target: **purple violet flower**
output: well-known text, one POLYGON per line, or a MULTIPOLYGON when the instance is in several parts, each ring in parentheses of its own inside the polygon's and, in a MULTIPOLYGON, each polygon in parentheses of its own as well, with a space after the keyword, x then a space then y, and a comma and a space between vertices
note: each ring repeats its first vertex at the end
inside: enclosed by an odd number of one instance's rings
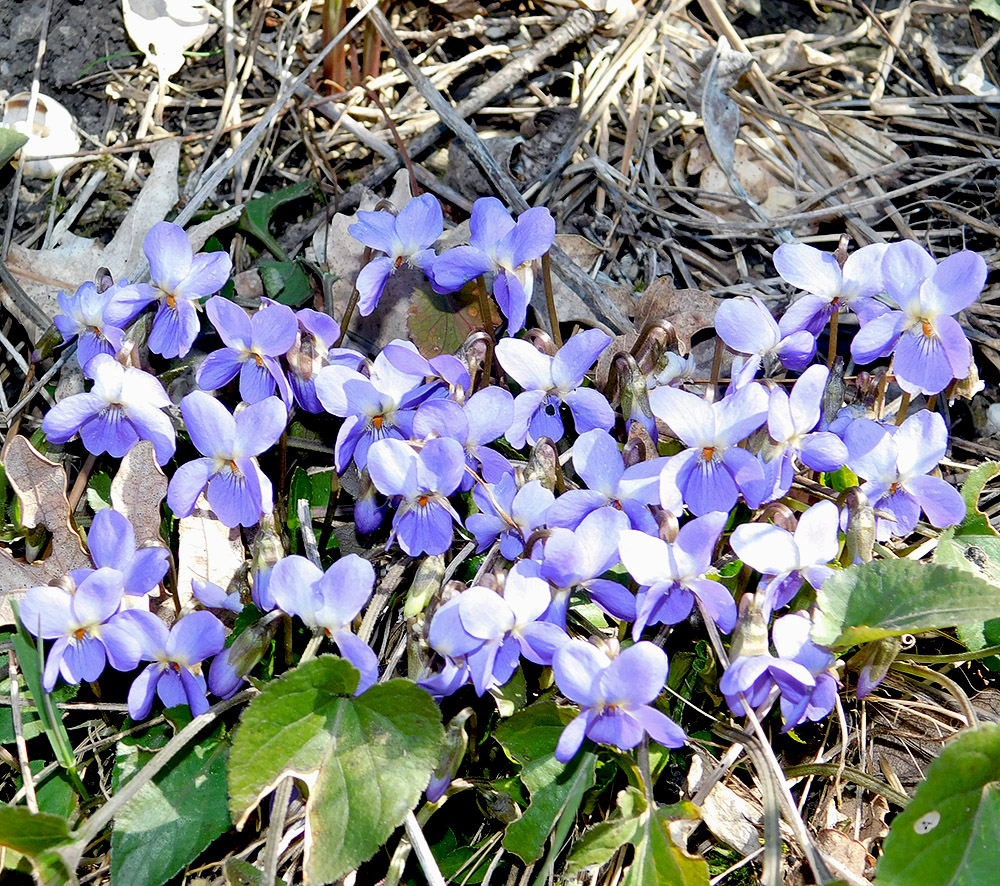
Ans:
POLYGON ((375 652, 350 630, 351 623, 371 597, 375 581, 375 573, 372 564, 355 554, 349 554, 336 561, 325 573, 304 557, 293 555, 282 559, 273 568, 269 587, 280 610, 298 617, 313 630, 321 630, 336 643, 341 655, 361 672, 361 680, 354 694, 358 696, 378 680, 378 662, 375 652))
POLYGON ((779 323, 781 334, 786 335, 805 329, 815 336, 821 332, 834 313, 848 309, 854 311, 864 323, 886 311, 885 306, 874 298, 885 290, 882 279, 882 260, 887 246, 883 244, 872 244, 856 250, 848 256, 842 268, 834 254, 826 253, 804 243, 786 243, 778 247, 773 257, 775 267, 782 278, 805 293, 788 307, 779 323))
POLYGON ((826 366, 815 365, 808 368, 795 383, 788 394, 778 386, 771 391, 768 406, 768 429, 772 444, 766 445, 761 454, 763 458, 764 485, 758 498, 761 503, 775 500, 787 494, 794 481, 797 459, 813 471, 838 471, 847 461, 847 449, 839 437, 828 431, 814 431, 822 417, 822 401, 829 372, 826 366))
POLYGON ((882 271, 886 292, 899 305, 900 310, 888 311, 864 324, 852 341, 851 354, 858 363, 867 364, 895 350, 893 365, 898 385, 909 394, 937 394, 955 378, 962 379, 968 377, 972 361, 971 345, 954 315, 976 301, 984 285, 987 271, 985 261, 976 253, 967 250, 956 253, 937 263, 930 254, 915 242, 907 240, 891 244, 884 253, 882 271))
POLYGON ((636 614, 633 626, 633 638, 638 639, 649 624, 676 624, 688 618, 697 599, 704 612, 726 633, 731 632, 736 624, 737 610, 732 594, 723 584, 704 577, 712 568, 712 553, 729 517, 728 512, 713 512, 689 521, 682 527, 673 543, 631 529, 621 534, 619 550, 624 566, 641 586, 636 599, 636 614))
POLYGON ((319 413, 324 410, 315 392, 315 377, 322 367, 333 364, 356 370, 364 361, 363 356, 354 350, 334 346, 340 337, 341 331, 338 323, 328 315, 305 307, 296 313, 298 332, 295 343, 285 356, 289 371, 288 378, 296 401, 301 408, 311 413, 319 413))
POLYGON ((625 467, 622 453, 613 437, 604 430, 598 428, 580 434, 573 447, 573 467, 588 488, 567 491, 558 498, 548 513, 548 525, 575 528, 586 515, 599 508, 609 506, 622 510, 628 517, 632 528, 652 534, 657 533, 657 523, 648 506, 659 503, 660 476, 667 459, 657 458, 625 467))
POLYGON ((555 222, 547 207, 535 207, 526 211, 515 221, 496 197, 483 197, 475 201, 470 219, 470 245, 456 247, 445 252, 434 261, 429 275, 437 292, 456 292, 469 281, 490 272, 494 273, 493 294, 501 311, 508 321, 508 336, 524 328, 527 308, 533 291, 534 275, 531 263, 549 250, 555 238, 555 222))
MULTIPOLYGON (((360 470, 366 467, 369 448, 375 441, 386 438, 404 440, 411 436, 414 411, 428 395, 422 376, 399 371, 382 352, 374 359, 368 376, 342 365, 333 365, 322 368, 315 377, 315 388, 318 398, 327 412, 345 419, 339 430, 335 446, 335 465, 338 472, 343 472, 352 458, 360 470)), ((415 345, 397 339, 392 343, 416 351, 415 345)))
POLYGON ((771 313, 757 296, 729 298, 722 302, 716 313, 714 322, 717 333, 731 350, 750 357, 739 374, 737 386, 741 387, 752 379, 761 365, 767 373, 778 360, 786 369, 800 370, 809 364, 815 354, 816 344, 814 335, 809 332, 802 330, 783 335, 771 313))
POLYGON ((482 552, 499 538, 501 555, 512 561, 523 554, 525 545, 534 531, 545 524, 547 512, 555 499, 554 494, 538 480, 531 480, 518 490, 513 473, 506 473, 494 484, 487 484, 486 488, 477 485, 473 492, 473 499, 480 513, 472 514, 466 519, 466 527, 475 535, 478 545, 477 551, 482 552))
POLYGON ((219 520, 228 527, 256 525, 262 514, 272 513, 272 484, 261 470, 255 457, 276 444, 287 424, 286 408, 278 398, 270 397, 246 407, 234 417, 226 408, 209 394, 195 390, 181 401, 180 409, 193 444, 203 456, 180 466, 171 479, 167 493, 167 503, 178 517, 190 516, 200 495, 207 485, 207 499, 219 520))
POLYGON ((540 437, 549 437, 556 443, 563 437, 564 427, 559 411, 561 402, 570 407, 579 434, 595 428, 610 430, 615 420, 614 413, 605 397, 595 389, 581 387, 586 373, 611 341, 610 337, 599 329, 589 329, 572 336, 553 357, 544 354, 527 341, 509 338, 502 339, 496 346, 496 357, 502 368, 524 389, 514 400, 514 411, 510 427, 506 433, 507 440, 517 449, 534 444, 540 437))
MULTIPOLYGON (((124 594, 141 596, 149 593, 157 587, 166 574, 169 567, 169 554, 166 548, 156 545, 137 549, 134 530, 128 518, 113 509, 103 508, 96 513, 87 536, 87 544, 91 559, 96 569, 111 568, 121 573, 124 594)), ((77 569, 70 572, 70 576, 78 586, 95 570, 77 569)))
POLYGON ((844 437, 849 453, 847 465, 855 474, 868 480, 861 486, 876 512, 876 539, 886 542, 891 536, 904 537, 914 530, 922 509, 931 524, 938 528, 954 525, 965 519, 966 507, 960 493, 946 481, 928 474, 937 467, 947 448, 947 430, 941 414, 921 410, 908 417, 898 428, 892 429, 868 419, 858 419, 848 426, 844 437))
POLYGON ((781 694, 781 709, 785 721, 783 733, 807 721, 815 722, 827 716, 836 702, 838 681, 833 672, 835 658, 828 650, 813 643, 810 638, 811 620, 806 612, 795 612, 776 620, 771 633, 777 657, 768 654, 736 657, 720 680, 720 689, 734 715, 744 715, 748 713, 740 697, 741 692, 752 709, 759 709, 768 699, 774 689, 781 694))
POLYGON ((549 585, 538 575, 538 565, 530 561, 520 561, 511 568, 505 578, 502 595, 484 586, 473 586, 452 598, 436 611, 431 622, 428 639, 432 648, 451 662, 453 668, 467 671, 479 695, 507 683, 515 671, 521 655, 536 664, 549 665, 556 649, 569 639, 557 626, 539 620, 548 607, 550 600, 549 585))
POLYGON ((840 547, 838 533, 840 526, 840 516, 836 505, 829 501, 821 501, 811 507, 801 515, 794 533, 769 523, 748 523, 738 526, 731 535, 730 542, 732 549, 742 561, 768 579, 763 587, 764 595, 763 615, 766 622, 773 610, 782 608, 792 600, 807 580, 815 590, 834 572, 828 564, 837 557, 840 547))
POLYGON ((46 657, 42 688, 51 693, 59 674, 70 684, 97 680, 109 660, 116 670, 130 671, 137 665, 142 651, 139 642, 119 612, 124 592, 122 574, 114 569, 103 567, 89 573, 72 593, 61 587, 44 586, 28 589, 19 607, 19 620, 30 633, 42 639, 55 640, 46 657))
POLYGON ((428 273, 435 256, 432 246, 443 233, 443 218, 440 203, 432 194, 424 194, 412 199, 395 215, 387 211, 361 211, 357 213, 358 221, 347 228, 350 234, 366 246, 386 254, 371 260, 361 269, 355 284, 359 294, 358 310, 362 316, 369 316, 378 304, 390 276, 405 262, 428 273))
POLYGON ((58 402, 43 418, 42 428, 50 442, 62 445, 79 432, 87 451, 95 455, 106 452, 117 458, 124 456, 140 439, 153 442, 158 464, 163 465, 173 456, 176 444, 173 426, 162 410, 171 403, 161 383, 153 376, 137 368, 124 366, 107 354, 99 353, 87 363, 87 370, 95 382, 90 392, 71 395, 58 402))
POLYGON ((167 358, 185 356, 192 346, 200 326, 195 302, 219 291, 228 281, 232 271, 232 261, 226 253, 218 252, 194 254, 187 233, 177 225, 164 221, 154 225, 145 237, 143 248, 150 265, 151 286, 145 284, 137 287, 146 302, 156 299, 160 302, 148 340, 150 350, 167 358))
POLYGON ((297 324, 292 310, 283 304, 272 303, 260 309, 251 318, 241 307, 221 296, 215 296, 206 303, 206 313, 226 346, 211 353, 202 361, 196 374, 196 383, 204 390, 215 390, 224 386, 239 374, 239 392, 245 402, 254 403, 273 395, 276 387, 287 409, 293 400, 291 388, 278 361, 296 342, 297 324))
POLYGON ((581 706, 580 714, 564 729, 555 752, 556 759, 565 763, 574 757, 585 738, 624 750, 635 748, 646 734, 666 747, 676 748, 684 746, 687 737, 677 724, 651 704, 659 695, 666 683, 668 664, 666 653, 651 642, 641 641, 625 649, 614 660, 592 645, 580 639, 572 639, 559 648, 553 658, 553 674, 560 690, 569 700, 581 706))
POLYGON ((452 520, 461 525, 461 520, 447 499, 457 488, 465 469, 465 454, 460 444, 449 438, 437 438, 427 441, 418 452, 408 443, 391 438, 375 441, 369 453, 368 470, 375 487, 385 495, 402 497, 393 518, 393 529, 389 542, 395 537, 405 553, 415 556, 421 553, 442 554, 450 547, 453 536, 452 520))
POLYGON ((208 711, 207 684, 202 665, 206 659, 223 651, 225 644, 225 628, 215 615, 205 610, 192 612, 175 622, 169 630, 157 616, 143 610, 129 610, 120 616, 140 642, 142 659, 151 662, 134 681, 128 693, 129 716, 134 720, 143 720, 150 714, 155 694, 159 696, 166 708, 187 703, 194 717, 208 711))
POLYGON ((244 608, 239 590, 229 593, 216 583, 196 579, 192 581, 192 593, 196 600, 206 609, 224 609, 238 614, 244 608))
POLYGON ((736 445, 761 426, 766 416, 769 396, 759 384, 752 383, 711 404, 693 394, 667 386, 661 386, 650 392, 650 404, 654 414, 668 425, 676 436, 690 448, 671 457, 661 476, 660 492, 661 506, 679 515, 678 503, 682 499, 692 513, 698 517, 714 511, 729 511, 736 502, 739 490, 753 498, 752 489, 758 488, 764 476, 761 467, 754 455, 736 445))
POLYGON ((77 358, 80 366, 85 369, 91 359, 100 352, 114 357, 123 345, 124 329, 138 311, 121 302, 136 293, 136 288, 124 280, 118 281, 102 292, 93 281, 82 284, 72 296, 60 291, 57 298, 62 313, 54 315, 53 322, 66 343, 78 336, 77 358))

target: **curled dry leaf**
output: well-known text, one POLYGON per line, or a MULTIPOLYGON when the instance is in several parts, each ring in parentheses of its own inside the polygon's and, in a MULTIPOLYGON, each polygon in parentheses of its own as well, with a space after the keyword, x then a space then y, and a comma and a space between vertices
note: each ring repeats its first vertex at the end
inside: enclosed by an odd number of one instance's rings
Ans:
POLYGON ((160 505, 166 494, 168 483, 166 477, 156 461, 153 444, 148 441, 140 441, 123 457, 118 471, 111 483, 111 502, 114 509, 125 515, 133 525, 137 547, 152 545, 165 546, 160 530, 161 524, 160 505))
POLYGON ((10 603, 11 595, 31 587, 54 582, 71 570, 91 566, 90 561, 81 544, 81 539, 70 519, 70 511, 66 490, 66 475, 62 466, 42 456, 25 437, 15 436, 8 444, 4 464, 7 477, 20 502, 22 523, 30 529, 42 525, 52 534, 48 557, 30 564, 15 558, 5 549, 0 548, 0 623, 11 623, 13 619, 10 603))
POLYGON ((227 527, 216 518, 205 496, 200 495, 191 516, 180 518, 178 532, 178 596, 182 607, 187 605, 193 598, 192 581, 197 580, 212 582, 226 589, 245 562, 245 553, 239 529, 227 527))
POLYGON ((147 63, 155 66, 161 79, 167 79, 179 70, 184 64, 183 52, 196 46, 209 36, 214 28, 209 12, 209 6, 201 0, 123 0, 122 5, 125 28, 133 42, 146 56, 147 63))

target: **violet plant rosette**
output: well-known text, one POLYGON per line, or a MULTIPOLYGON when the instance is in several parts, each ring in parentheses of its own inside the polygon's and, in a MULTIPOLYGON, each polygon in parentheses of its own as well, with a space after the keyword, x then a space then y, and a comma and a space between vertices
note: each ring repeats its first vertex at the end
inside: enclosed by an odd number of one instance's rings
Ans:
POLYGON ((278 359, 291 349, 296 340, 297 324, 291 309, 284 305, 272 302, 250 316, 243 309, 226 298, 215 296, 206 303, 206 313, 226 346, 209 354, 198 367, 195 381, 202 390, 215 390, 229 383, 238 375, 240 396, 248 403, 254 403, 274 395, 276 390, 288 409, 292 404, 292 390, 278 359))
POLYGON ((184 397, 180 407, 191 441, 203 456, 180 466, 171 478, 167 492, 167 503, 178 518, 190 515, 200 494, 205 491, 209 503, 219 520, 229 527, 256 525, 263 514, 272 513, 272 483, 261 470, 255 457, 274 445, 284 431, 288 414, 279 398, 270 397, 248 406, 234 417, 225 407, 209 394, 196 391, 184 397))
POLYGON ((505 437, 516 448, 534 444, 540 437, 548 437, 555 442, 561 440, 565 432, 559 406, 564 402, 571 410, 578 434, 596 428, 611 430, 616 416, 605 396, 595 389, 581 387, 587 372, 612 340, 601 330, 589 329, 574 335, 552 356, 543 353, 527 341, 507 337, 497 343, 495 353, 500 366, 522 387, 522 392, 515 398, 513 416, 505 437))
POLYGON ((387 211, 358 211, 358 221, 347 228, 350 234, 365 245, 384 254, 369 261, 360 271, 355 285, 359 295, 358 308, 362 316, 369 316, 377 306, 391 275, 405 262, 428 273, 435 256, 432 246, 443 234, 443 217, 440 203, 433 195, 425 194, 409 200, 397 215, 387 211))
POLYGON ((63 444, 79 433, 87 451, 96 455, 106 452, 116 458, 123 457, 140 439, 153 442, 157 463, 165 465, 174 454, 176 443, 173 425, 162 410, 171 405, 163 385, 152 375, 134 367, 126 367, 107 354, 99 353, 88 362, 87 371, 95 381, 90 391, 66 397, 49 410, 42 422, 42 428, 51 443, 63 444))
POLYGON ((938 394, 954 379, 967 379, 972 363, 971 345, 954 315, 975 302, 986 281, 986 263, 979 254, 967 250, 952 254, 939 263, 917 243, 907 240, 891 244, 885 251, 882 263, 882 276, 887 294, 899 305, 899 310, 890 310, 864 324, 851 343, 851 354, 859 364, 867 364, 892 352, 895 376, 900 387, 909 394, 938 394))
POLYGON ((575 638, 562 645, 553 656, 553 677, 564 696, 581 707, 580 714, 563 729, 555 753, 556 759, 565 763, 574 757, 585 738, 623 750, 629 750, 637 746, 646 734, 670 749, 682 747, 686 741, 685 733, 675 722, 652 705, 666 684, 668 661, 666 653, 651 642, 641 641, 623 650, 613 659, 593 645, 575 638))
POLYGON ((523 328, 534 285, 534 273, 530 263, 540 258, 552 247, 555 235, 555 221, 547 207, 535 207, 527 210, 515 221, 496 197, 481 197, 474 202, 470 222, 470 244, 449 249, 435 259, 429 273, 436 290, 443 293, 455 292, 468 282, 489 273, 493 273, 493 295, 502 313, 507 319, 507 335, 513 335, 523 328))

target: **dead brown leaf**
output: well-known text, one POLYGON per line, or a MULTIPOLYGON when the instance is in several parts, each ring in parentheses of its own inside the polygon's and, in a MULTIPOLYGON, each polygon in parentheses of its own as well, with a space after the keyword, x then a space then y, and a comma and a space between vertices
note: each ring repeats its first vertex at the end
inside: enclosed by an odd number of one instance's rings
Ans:
POLYGON ((180 519, 178 531, 178 595, 181 606, 186 606, 193 598, 192 584, 194 580, 209 581, 226 589, 244 564, 246 557, 239 529, 227 527, 217 519, 205 496, 201 494, 191 515, 180 519))
POLYGON ((153 444, 148 441, 140 441, 122 458, 120 466, 111 484, 111 502, 114 509, 125 515, 133 525, 137 546, 151 545, 166 546, 160 531, 161 524, 160 505, 166 494, 168 483, 156 460, 153 444))

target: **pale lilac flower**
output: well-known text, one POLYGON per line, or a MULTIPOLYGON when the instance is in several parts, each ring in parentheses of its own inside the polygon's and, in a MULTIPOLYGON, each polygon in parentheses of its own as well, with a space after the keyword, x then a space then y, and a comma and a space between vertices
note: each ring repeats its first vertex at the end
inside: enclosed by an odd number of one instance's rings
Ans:
POLYGON ((137 287, 144 301, 156 299, 160 302, 148 340, 150 350, 167 358, 186 356, 198 334, 200 325, 196 307, 198 301, 216 293, 227 283, 232 271, 232 262, 226 253, 218 252, 194 254, 187 233, 177 225, 164 221, 154 225, 146 236, 143 247, 150 266, 151 286, 144 285, 137 287))
POLYGON ((117 458, 124 456, 139 440, 148 440, 153 443, 157 461, 161 466, 171 459, 175 450, 175 434, 171 421, 161 410, 171 403, 162 385, 155 377, 134 367, 125 367, 109 355, 101 353, 93 357, 86 368, 95 381, 89 392, 69 396, 57 403, 45 416, 41 427, 51 443, 64 444, 78 432, 88 452, 99 454, 106 452, 117 458))
POLYGON ((554 494, 538 480, 531 480, 518 490, 513 473, 504 473, 495 484, 488 484, 488 489, 477 485, 473 492, 473 499, 480 512, 467 517, 466 525, 476 538, 479 552, 483 551, 499 538, 501 555, 511 561, 522 555, 525 545, 535 530, 545 525, 549 508, 555 500, 554 494))
POLYGON ((682 747, 687 739, 683 730, 672 720, 652 705, 666 684, 669 660, 661 648, 647 641, 641 641, 624 650, 613 660, 593 645, 578 639, 572 639, 557 650, 553 658, 553 674, 560 691, 571 701, 581 705, 581 712, 563 731, 555 752, 556 759, 566 763, 576 754, 585 738, 624 750, 635 748, 646 734, 659 743, 672 748, 682 747))
POLYGON ((165 707, 187 704, 194 717, 208 711, 207 684, 202 665, 206 659, 223 651, 225 644, 225 628, 216 616, 205 610, 191 612, 175 622, 170 629, 154 614, 139 610, 129 610, 120 616, 134 634, 140 638, 141 659, 151 662, 134 681, 128 693, 129 716, 134 720, 143 720, 150 714, 155 694, 159 696, 165 707))
POLYGON ((255 525, 263 514, 272 513, 272 483, 261 470, 255 457, 275 445, 285 428, 288 416, 279 398, 271 397, 248 406, 234 417, 224 406, 207 393, 196 391, 184 397, 180 406, 191 441, 204 457, 182 464, 171 479, 167 493, 167 503, 178 518, 190 515, 200 494, 205 490, 209 504, 221 522, 230 527, 255 525))
MULTIPOLYGON (((360 470, 366 467, 369 448, 375 441, 386 438, 404 440, 410 437, 415 409, 429 395, 422 376, 400 371, 388 359, 384 353, 380 353, 373 362, 368 376, 342 365, 332 365, 322 368, 315 377, 315 388, 318 398, 327 412, 346 419, 339 430, 335 446, 335 465, 338 472, 344 472, 352 457, 360 470)), ((393 344, 416 351, 412 343, 395 340, 393 344)))
MULTIPOLYGON (((169 567, 169 554, 166 548, 157 545, 137 549, 134 530, 128 518, 111 508, 103 508, 95 515, 87 536, 87 546, 96 570, 105 567, 121 572, 124 594, 141 596, 147 594, 156 588, 165 576, 169 567)), ((94 570, 86 569, 76 569, 68 573, 78 586, 94 570)))
POLYGON ((297 617, 314 630, 321 630, 336 643, 341 655, 360 671, 361 679, 354 695, 359 695, 378 680, 378 660, 373 650, 350 630, 350 625, 373 594, 375 574, 372 564, 355 554, 349 554, 336 561, 325 573, 304 557, 293 555, 282 559, 273 568, 269 587, 277 605, 281 610, 297 617))
POLYGON ((549 665, 556 649, 568 640, 567 634, 554 625, 540 620, 550 602, 549 585, 539 576, 537 563, 521 560, 509 570, 504 581, 503 594, 479 585, 468 588, 444 604, 434 613, 429 630, 428 642, 435 651, 453 662, 453 666, 466 670, 479 695, 507 683, 515 671, 521 655, 536 664, 549 665))
MULTIPOLYGON (((467 465, 489 483, 496 483, 503 475, 514 473, 509 460, 487 445, 505 434, 511 422, 514 397, 502 388, 490 386, 474 394, 461 406, 453 400, 440 398, 427 401, 419 407, 414 418, 412 432, 417 439, 432 435, 452 437, 465 449, 467 465)), ((466 472, 458 490, 464 492, 470 490, 475 482, 472 473, 466 472)))
POLYGON ((816 350, 815 336, 804 330, 783 335, 771 313, 757 296, 728 298, 718 307, 714 322, 717 333, 731 350, 750 357, 739 374, 739 381, 734 377, 734 383, 741 388, 754 377, 760 366, 769 373, 778 360, 788 369, 801 370, 811 362, 816 350))
POLYGON ((633 626, 633 637, 638 639, 648 624, 676 624, 688 618, 696 600, 708 616, 726 633, 732 631, 736 623, 737 610, 732 594, 724 585, 705 576, 712 568, 712 553, 729 517, 728 512, 713 512, 689 521, 682 526, 674 542, 668 543, 659 538, 632 530, 622 533, 619 543, 621 562, 641 587, 636 599, 636 614, 633 626))
POLYGON ((842 268, 836 257, 803 243, 786 243, 778 247, 773 257, 775 267, 783 279, 805 293, 788 307, 778 324, 783 335, 787 335, 804 329, 816 336, 821 332, 833 314, 848 309, 854 311, 864 323, 886 311, 885 306, 874 298, 885 290, 882 278, 882 260, 887 246, 883 244, 871 244, 856 250, 848 256, 842 268))
POLYGON ((839 437, 828 431, 815 431, 822 418, 822 401, 829 372, 826 366, 815 365, 808 368, 795 383, 789 394, 778 386, 771 391, 768 406, 768 431, 772 442, 762 451, 765 482, 758 497, 761 502, 773 501, 787 494, 793 484, 797 460, 812 470, 831 472, 843 467, 847 458, 847 449, 839 437))
POLYGON ((422 553, 441 554, 449 549, 453 537, 452 521, 462 524, 460 519, 448 501, 448 496, 455 492, 465 470, 465 456, 461 445, 449 438, 437 438, 427 441, 418 452, 410 445, 400 440, 390 438, 377 441, 371 447, 368 468, 373 484, 385 495, 402 498, 394 514, 392 533, 389 542, 395 537, 403 551, 412 556, 422 553))
POLYGON ((440 354, 429 359, 423 357, 414 345, 397 340, 386 345, 382 352, 391 365, 401 372, 419 377, 442 380, 452 390, 465 396, 472 381, 467 364, 453 354, 440 354))
POLYGON ((736 657, 720 680, 720 689, 733 713, 745 716, 748 712, 740 696, 741 692, 750 708, 759 709, 775 691, 780 692, 781 708, 785 722, 782 733, 808 721, 815 722, 827 716, 836 702, 838 682, 833 670, 835 658, 828 650, 813 643, 810 638, 811 620, 806 612, 796 612, 777 619, 771 632, 777 657, 768 654, 736 657))
POLYGON ((363 355, 351 349, 335 347, 335 343, 340 339, 341 332, 339 324, 331 317, 314 309, 303 308, 295 314, 298 327, 297 339, 285 356, 289 371, 288 378, 296 401, 301 408, 311 413, 319 413, 324 411, 315 391, 315 377, 323 367, 333 364, 356 370, 364 361, 363 355))
POLYGON ((899 386, 910 394, 937 394, 955 378, 963 379, 968 376, 972 361, 971 345, 954 315, 976 301, 984 285, 987 271, 985 261, 976 253, 966 250, 947 257, 938 264, 929 253, 912 240, 891 244, 886 250, 882 265, 883 279, 887 293, 899 306, 901 310, 887 312, 863 325, 852 341, 851 352, 857 363, 866 364, 894 350, 893 366, 899 386))
POLYGON ((628 517, 632 528, 653 534, 657 533, 657 524, 648 506, 659 503, 660 474, 666 463, 666 459, 656 458, 626 467, 617 442, 605 430, 597 428, 581 434, 573 445, 573 465, 576 472, 586 484, 586 489, 570 490, 559 496, 548 513, 548 525, 575 528, 586 515, 599 508, 609 506, 622 510, 628 517))
POLYGON ((534 276, 531 263, 549 250, 555 238, 555 222, 547 207, 535 207, 527 210, 515 221, 496 197, 483 197, 475 201, 470 220, 470 241, 468 246, 459 246, 445 252, 434 261, 429 275, 438 292, 455 292, 471 280, 490 272, 494 273, 493 294, 501 311, 508 321, 507 331, 510 336, 523 328, 534 285, 534 276))
POLYGON ((505 438, 516 448, 534 444, 540 437, 548 437, 557 443, 565 434, 559 404, 564 403, 570 408, 579 434, 597 427, 608 431, 614 425, 614 413, 605 397, 595 389, 581 387, 586 373, 611 341, 610 337, 599 329, 589 329, 572 336, 553 357, 544 354, 527 341, 509 338, 502 339, 496 346, 496 357, 502 367, 524 390, 515 398, 513 417, 505 438))
POLYGON ((297 332, 295 316, 289 307, 273 302, 260 309, 251 318, 241 307, 221 296, 215 296, 206 303, 206 313, 226 346, 211 353, 202 361, 196 374, 196 383, 204 390, 215 390, 227 384, 238 375, 240 396, 248 403, 254 403, 273 395, 276 388, 287 409, 292 403, 292 390, 278 361, 294 345, 297 332))
POLYGON ((59 674, 70 684, 97 680, 109 660, 116 670, 131 671, 139 661, 141 649, 138 639, 118 614, 124 591, 122 574, 114 569, 103 567, 87 574, 73 593, 59 587, 45 586, 28 589, 19 607, 19 620, 29 632, 38 637, 55 641, 47 654, 43 678, 43 688, 51 693, 59 674))
POLYGON ((752 490, 763 481, 762 469, 756 458, 736 445, 764 423, 768 402, 767 392, 758 384, 752 383, 711 404, 697 396, 666 385, 650 392, 650 403, 655 415, 669 426, 675 435, 690 448, 671 457, 661 476, 660 494, 662 507, 676 514, 681 513, 678 507, 681 497, 693 515, 700 516, 715 511, 729 511, 736 502, 739 490, 753 498, 752 490))
POLYGON ((764 587, 764 619, 769 619, 772 611, 783 607, 792 601, 806 580, 817 590, 833 572, 828 564, 838 556, 840 545, 838 534, 840 519, 838 508, 832 501, 821 501, 812 506, 800 516, 794 533, 769 523, 748 523, 737 526, 730 539, 731 547, 739 559, 768 579, 764 587))
POLYGON ((368 316, 374 311, 391 275, 405 262, 427 273, 436 255, 431 247, 443 233, 443 218, 440 203, 432 194, 424 194, 412 199, 395 215, 387 211, 357 212, 358 221, 347 228, 350 234, 365 245, 386 254, 370 260, 360 272, 355 284, 359 294, 358 310, 362 316, 368 316))
POLYGON ((944 480, 929 473, 937 467, 947 448, 947 430, 941 414, 921 410, 907 418, 896 430, 870 420, 860 418, 847 427, 844 438, 849 452, 847 465, 853 472, 867 481, 861 488, 877 513, 876 539, 886 542, 891 536, 904 537, 914 530, 922 509, 931 524, 940 529, 963 521, 966 513, 965 503, 958 491, 944 480))
POLYGON ((102 291, 93 281, 82 284, 72 296, 61 291, 56 298, 62 313, 54 315, 53 322, 66 343, 78 336, 77 360, 84 369, 92 358, 101 352, 114 357, 123 345, 124 328, 141 308, 141 304, 137 309, 126 302, 136 291, 136 287, 130 285, 126 279, 115 283, 102 291))
POLYGON ((240 592, 236 591, 229 593, 219 585, 208 581, 192 580, 192 593, 196 600, 207 609, 224 609, 236 613, 242 612, 243 607, 240 592))

